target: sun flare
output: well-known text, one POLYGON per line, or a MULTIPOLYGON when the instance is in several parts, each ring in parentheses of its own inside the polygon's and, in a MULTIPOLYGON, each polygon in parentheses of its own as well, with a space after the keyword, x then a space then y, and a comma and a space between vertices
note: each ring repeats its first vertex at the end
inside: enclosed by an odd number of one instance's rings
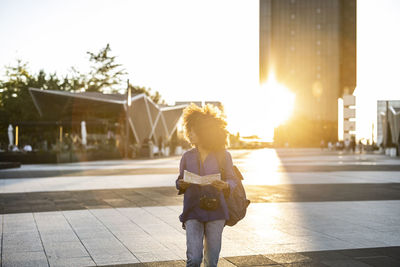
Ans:
POLYGON ((266 83, 261 84, 261 89, 265 95, 265 103, 267 107, 269 116, 269 122, 274 129, 289 119, 292 114, 294 106, 295 100, 295 94, 286 87, 278 82, 275 77, 275 73, 271 72, 266 83))
POLYGON ((274 129, 289 119, 293 111, 295 100, 295 94, 277 81, 273 72, 271 72, 266 82, 251 89, 246 90, 246 94, 241 95, 241 99, 236 99, 236 105, 227 106, 226 112, 227 112, 230 129, 229 130, 234 133, 239 132, 242 136, 257 135, 264 141, 273 141, 274 129))

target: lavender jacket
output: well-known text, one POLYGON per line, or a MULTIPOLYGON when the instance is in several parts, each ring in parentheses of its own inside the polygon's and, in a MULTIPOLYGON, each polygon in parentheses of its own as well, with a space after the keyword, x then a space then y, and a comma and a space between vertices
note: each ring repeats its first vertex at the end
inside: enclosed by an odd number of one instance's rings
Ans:
POLYGON ((183 178, 184 170, 203 176, 213 174, 220 173, 217 157, 217 153, 210 153, 202 164, 199 158, 199 153, 197 149, 193 148, 183 154, 180 163, 180 174, 176 182, 176 187, 179 191, 179 194, 184 194, 183 209, 183 213, 179 216, 181 223, 191 219, 196 219, 202 222, 206 222, 216 220, 222 220, 220 219, 229 220, 229 215, 227 205, 225 200, 224 193, 229 194, 236 185, 236 179, 233 168, 232 158, 230 154, 227 150, 218 153, 225 153, 225 172, 226 180, 229 184, 229 188, 227 192, 222 192, 210 185, 203 186, 192 184, 185 190, 180 189, 178 185, 178 180, 183 178), (200 197, 205 195, 210 198, 217 198, 221 201, 218 209, 214 211, 208 211, 200 208, 199 205, 200 197))

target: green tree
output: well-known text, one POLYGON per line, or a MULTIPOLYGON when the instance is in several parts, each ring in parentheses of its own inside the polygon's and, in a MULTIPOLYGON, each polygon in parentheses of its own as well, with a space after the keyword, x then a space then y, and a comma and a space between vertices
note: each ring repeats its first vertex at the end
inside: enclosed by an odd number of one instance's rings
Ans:
MULTIPOLYGON (((16 125, 23 123, 26 125, 28 123, 33 123, 36 121, 46 120, 46 118, 41 118, 34 104, 31 96, 29 92, 29 88, 36 88, 48 90, 64 90, 73 91, 82 88, 82 82, 75 84, 75 80, 80 79, 79 77, 74 76, 74 80, 66 76, 60 80, 56 73, 46 74, 44 70, 40 70, 37 74, 32 74, 29 72, 28 63, 18 60, 17 59, 16 65, 5 66, 5 79, 0 82, 0 142, 4 143, 7 142, 7 128, 9 124, 16 125)), ((21 130, 26 135, 30 134, 31 136, 37 130, 35 126, 30 126, 21 130)))
POLYGON ((85 91, 87 86, 87 75, 80 72, 76 69, 77 68, 72 67, 69 75, 64 76, 62 83, 60 84, 60 88, 63 90, 73 92, 85 91))
POLYGON ((40 86, 45 81, 43 71, 39 72, 37 77, 33 77, 28 71, 27 64, 18 59, 16 66, 9 66, 5 67, 6 70, 5 75, 7 79, 1 83, 0 110, 1 124, 7 124, 17 121, 28 121, 37 119, 37 113, 29 92, 29 87, 40 86))
MULTIPOLYGON (((121 89, 126 89, 123 79, 126 73, 121 64, 115 63, 116 57, 110 55, 111 49, 109 43, 105 48, 101 49, 98 54, 87 52, 90 56, 89 61, 92 63, 91 70, 88 74, 80 72, 72 67, 69 74, 60 78, 55 72, 49 74, 42 70, 35 74, 29 73, 28 63, 21 60, 17 60, 16 65, 5 66, 5 72, 4 79, 0 81, 0 142, 7 142, 7 129, 8 125, 23 122, 33 122, 47 119, 41 118, 34 104, 29 91, 29 87, 47 90, 59 90, 73 92, 81 92, 81 91, 114 93, 121 89)), ((161 99, 159 92, 152 93, 150 88, 130 85, 133 94, 137 94, 144 93, 148 96, 156 103, 165 105, 165 101, 161 99)))
POLYGON ((123 68, 121 64, 116 63, 116 57, 110 55, 111 49, 108 43, 105 48, 101 49, 98 53, 88 52, 86 53, 90 55, 89 61, 92 63, 91 70, 88 75, 88 80, 87 84, 86 91, 93 92, 101 92, 114 93, 118 91, 118 86, 122 85, 123 77, 127 74, 123 68))
POLYGON ((39 72, 37 77, 33 77, 29 72, 27 63, 18 60, 16 66, 9 66, 5 67, 5 74, 6 80, 0 82, 0 92, 1 90, 0 99, 0 137, 1 143, 7 143, 7 129, 9 124, 14 124, 23 121, 34 121, 38 120, 39 116, 38 112, 37 112, 30 95, 28 88, 41 84, 44 80, 44 72, 39 72))

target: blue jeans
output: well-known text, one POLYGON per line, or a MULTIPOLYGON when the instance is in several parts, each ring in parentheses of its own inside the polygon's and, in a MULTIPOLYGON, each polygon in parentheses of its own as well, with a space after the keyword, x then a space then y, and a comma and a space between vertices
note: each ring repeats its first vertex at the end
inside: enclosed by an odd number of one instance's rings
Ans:
POLYGON ((206 222, 201 222, 197 220, 192 219, 185 222, 186 231, 187 249, 187 262, 186 267, 199 267, 202 261, 203 255, 203 239, 205 239, 204 246, 204 267, 216 267, 218 263, 219 256, 221 248, 222 234, 225 223, 225 220, 218 220, 206 222))

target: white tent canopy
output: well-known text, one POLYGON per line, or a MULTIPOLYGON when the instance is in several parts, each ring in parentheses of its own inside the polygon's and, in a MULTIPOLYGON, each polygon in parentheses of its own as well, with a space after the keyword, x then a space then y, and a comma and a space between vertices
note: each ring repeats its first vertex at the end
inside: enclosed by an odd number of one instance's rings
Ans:
POLYGON ((14 139, 13 128, 11 124, 10 124, 8 128, 8 132, 9 146, 15 145, 14 144, 14 139))

